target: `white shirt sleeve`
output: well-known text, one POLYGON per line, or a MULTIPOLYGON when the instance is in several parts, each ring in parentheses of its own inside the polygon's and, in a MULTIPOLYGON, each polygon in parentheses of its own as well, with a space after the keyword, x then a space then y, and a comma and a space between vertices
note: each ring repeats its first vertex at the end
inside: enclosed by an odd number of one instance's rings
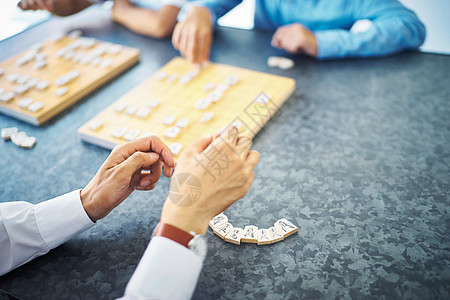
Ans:
POLYGON ((196 286, 203 262, 202 258, 187 248, 165 237, 155 236, 150 242, 146 250, 128 284, 122 300, 139 299, 191 299, 196 286))
POLYGON ((18 202, 0 203, 0 276, 22 265, 60 245, 72 237, 84 231, 94 225, 94 224, 87 215, 82 205, 80 197, 80 189, 55 198, 35 205, 22 201, 18 202))

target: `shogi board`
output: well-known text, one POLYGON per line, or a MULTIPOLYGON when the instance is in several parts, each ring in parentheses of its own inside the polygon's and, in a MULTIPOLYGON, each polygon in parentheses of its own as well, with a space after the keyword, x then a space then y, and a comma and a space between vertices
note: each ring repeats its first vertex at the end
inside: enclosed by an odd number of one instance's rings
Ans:
POLYGON ((130 91, 82 126, 78 131, 83 140, 99 146, 111 149, 118 144, 128 142, 122 137, 116 138, 111 134, 119 127, 125 127, 128 133, 132 130, 140 131, 136 138, 144 136, 150 133, 159 137, 169 146, 179 143, 182 145, 180 152, 195 139, 210 134, 214 134, 216 130, 224 128, 236 121, 241 124, 240 133, 253 137, 269 120, 294 91, 296 83, 293 79, 226 65, 212 63, 201 71, 187 83, 180 83, 180 78, 191 72, 195 72, 192 65, 182 58, 177 57, 173 59, 148 79, 130 91), (196 109, 196 103, 201 98, 208 98, 212 91, 204 91, 205 86, 212 83, 217 87, 225 82, 230 75, 239 78, 237 83, 229 86, 218 101, 209 105, 206 109, 196 109), (183 118, 188 118, 189 124, 184 128, 180 128, 178 135, 174 138, 166 137, 163 132, 183 118), (134 110, 145 109, 153 100, 158 100, 159 104, 151 110, 149 114, 143 118, 137 116, 134 110), (254 100, 262 92, 271 97, 267 103, 258 103, 254 100), (201 122, 202 115, 207 111, 215 114, 209 122, 201 122), (176 117, 172 125, 163 124, 163 119, 171 114, 176 117), (178 75, 178 79, 171 82, 170 77, 174 74, 178 75), (123 108, 120 112, 116 112, 119 106, 123 108), (128 107, 133 107, 127 113, 128 107))
POLYGON ((0 101, 0 112, 22 120, 35 125, 39 125, 45 122, 77 101, 139 61, 139 50, 114 44, 102 42, 91 38, 78 37, 69 35, 47 40, 32 47, 0 63, 0 69, 3 69, 3 73, 0 77, 0 91, 4 93, 13 92, 16 87, 21 84, 8 80, 8 76, 15 73, 31 77, 25 84, 35 78, 50 83, 47 88, 40 90, 34 86, 22 94, 15 93, 13 99, 0 101), (37 59, 33 58, 20 66, 20 59, 34 52, 45 58, 46 65, 40 69, 36 68, 37 59), (59 86, 55 83, 56 79, 61 76, 75 70, 79 71, 79 76, 67 83, 59 86), (43 107, 34 112, 24 105, 19 106, 20 101, 26 98, 31 98, 33 102, 41 102, 43 107), (67 86, 68 90, 63 96, 56 95, 56 89, 67 86), (83 62, 74 60, 78 52, 80 56, 91 56, 91 60, 87 59, 83 62), (78 43, 84 40, 84 44, 73 49, 70 45, 76 44, 78 39, 78 43), (58 57, 62 53, 73 52, 70 58, 62 56, 58 57), (96 59, 97 66, 92 63, 96 59), (36 52, 37 47, 41 49, 36 52), (101 49, 106 50, 102 53, 101 49), (113 51, 109 52, 112 47, 113 51))

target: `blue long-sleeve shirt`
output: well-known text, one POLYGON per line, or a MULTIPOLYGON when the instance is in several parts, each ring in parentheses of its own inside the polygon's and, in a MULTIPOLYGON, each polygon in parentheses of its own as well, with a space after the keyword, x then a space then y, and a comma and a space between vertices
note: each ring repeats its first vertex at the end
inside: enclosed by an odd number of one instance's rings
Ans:
MULTIPOLYGON (((254 24, 257 29, 274 30, 281 26, 295 23, 299 23, 306 27, 315 34, 318 45, 318 59, 340 58, 348 57, 384 56, 407 49, 415 49, 422 45, 425 38, 425 28, 414 12, 408 9, 396 0, 269 0, 255 0, 255 11, 254 24), (366 19, 372 21, 372 26, 364 32, 349 31, 355 21, 366 19)), ((213 20, 217 20, 243 0, 201 0, 189 2, 193 5, 198 5, 206 7, 211 11, 213 20)), ((181 11, 180 16, 184 15, 185 11, 181 11)))

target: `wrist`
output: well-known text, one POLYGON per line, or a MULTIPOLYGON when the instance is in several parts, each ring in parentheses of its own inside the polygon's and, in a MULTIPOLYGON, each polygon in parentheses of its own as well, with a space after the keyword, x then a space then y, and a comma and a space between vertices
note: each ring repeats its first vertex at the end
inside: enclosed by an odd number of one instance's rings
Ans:
POLYGON ((198 234, 205 234, 207 230, 210 218, 203 216, 203 213, 192 207, 180 207, 173 204, 171 200, 167 199, 165 204, 163 210, 161 218, 161 223, 169 224, 179 228, 187 232, 194 232, 198 234))
POLYGON ((82 205, 86 213, 90 219, 94 222, 101 218, 101 214, 95 204, 94 197, 95 192, 93 187, 92 186, 90 182, 87 186, 80 191, 80 197, 82 205))

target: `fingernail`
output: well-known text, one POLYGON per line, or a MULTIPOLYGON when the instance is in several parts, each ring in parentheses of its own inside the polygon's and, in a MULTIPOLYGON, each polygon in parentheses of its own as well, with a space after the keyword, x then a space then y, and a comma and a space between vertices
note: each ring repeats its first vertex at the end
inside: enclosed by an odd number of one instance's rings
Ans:
POLYGON ((151 181, 143 181, 141 184, 142 187, 145 187, 151 184, 151 181))
POLYGON ((153 153, 149 153, 150 158, 153 159, 158 159, 159 157, 160 156, 156 153, 152 152, 153 153))

